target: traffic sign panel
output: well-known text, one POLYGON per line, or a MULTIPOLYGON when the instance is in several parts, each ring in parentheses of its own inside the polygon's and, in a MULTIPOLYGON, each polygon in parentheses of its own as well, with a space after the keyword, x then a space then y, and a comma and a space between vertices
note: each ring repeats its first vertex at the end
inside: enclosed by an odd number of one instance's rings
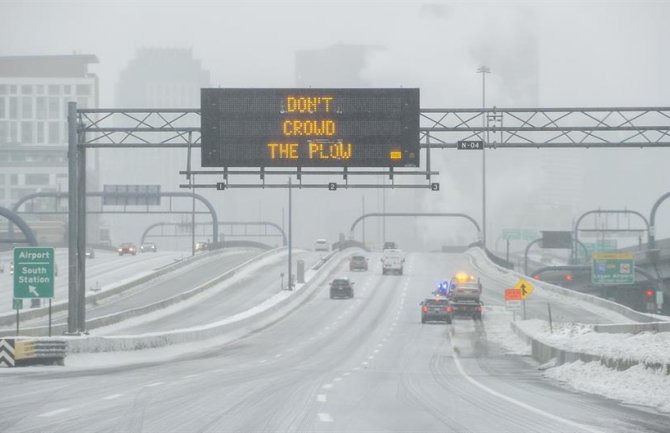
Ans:
POLYGON ((521 278, 515 286, 515 289, 519 290, 521 293, 521 299, 525 300, 534 290, 534 288, 532 284, 531 284, 527 281, 521 278))
POLYGON ((506 310, 511 311, 517 311, 521 310, 522 305, 521 300, 506 300, 505 303, 506 310))
POLYGON ((19 310, 23 309, 23 299, 19 298, 14 298, 13 300, 12 309, 15 310, 19 310))
POLYGON ((505 299, 506 301, 511 300, 519 300, 523 299, 521 290, 520 290, 516 288, 511 288, 513 289, 505 289, 505 299))
POLYGON ((54 298, 54 249, 51 247, 19 247, 14 249, 14 298, 54 298))
POLYGON ((634 257, 632 253, 607 253, 601 252, 592 254, 592 284, 612 285, 625 284, 634 284, 635 280, 634 257))

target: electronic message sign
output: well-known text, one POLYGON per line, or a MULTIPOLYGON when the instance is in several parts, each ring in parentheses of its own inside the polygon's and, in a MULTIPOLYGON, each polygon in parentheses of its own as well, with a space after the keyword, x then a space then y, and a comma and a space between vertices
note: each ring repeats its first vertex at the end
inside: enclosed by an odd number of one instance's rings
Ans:
POLYGON ((206 167, 419 167, 419 89, 223 89, 201 89, 201 166, 206 167))

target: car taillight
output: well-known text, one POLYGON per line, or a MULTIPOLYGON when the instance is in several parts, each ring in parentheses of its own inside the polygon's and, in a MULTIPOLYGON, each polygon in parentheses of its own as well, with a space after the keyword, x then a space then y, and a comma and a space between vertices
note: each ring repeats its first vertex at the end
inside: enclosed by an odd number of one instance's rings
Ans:
POLYGON ((481 312, 482 311, 482 307, 481 306, 477 306, 476 309, 477 312, 481 312))
POLYGON ((424 305, 423 308, 423 312, 428 312, 428 307, 424 305))
POLYGON ((448 313, 452 313, 453 312, 453 308, 451 306, 447 306, 446 309, 446 310, 448 313))

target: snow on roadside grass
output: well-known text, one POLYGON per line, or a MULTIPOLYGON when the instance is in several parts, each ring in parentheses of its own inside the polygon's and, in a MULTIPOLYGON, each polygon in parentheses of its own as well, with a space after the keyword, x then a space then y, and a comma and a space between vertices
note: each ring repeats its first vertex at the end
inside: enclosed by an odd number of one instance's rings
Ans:
POLYGON ((578 362, 568 363, 547 370, 543 373, 546 377, 557 380, 576 390, 600 395, 626 403, 652 407, 664 412, 670 412, 670 376, 665 374, 662 369, 652 369, 639 364, 623 371, 619 371, 608 368, 597 362, 578 362))
POLYGON ((535 319, 518 322, 519 327, 527 334, 545 343, 566 351, 580 352, 613 359, 629 360, 646 363, 670 364, 670 332, 646 332, 634 334, 627 333, 613 334, 595 332, 590 325, 574 323, 554 323, 552 333, 547 322, 535 319))

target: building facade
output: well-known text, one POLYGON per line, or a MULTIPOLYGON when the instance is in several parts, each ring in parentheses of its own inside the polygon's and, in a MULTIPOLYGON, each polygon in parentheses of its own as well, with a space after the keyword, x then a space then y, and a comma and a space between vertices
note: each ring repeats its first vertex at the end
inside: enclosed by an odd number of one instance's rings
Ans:
MULTIPOLYGON (((88 71, 89 65, 99 62, 95 55, 55 55, 51 56, 22 56, 0 57, 0 206, 11 209, 22 197, 37 192, 67 192, 68 184, 67 137, 67 102, 75 101, 79 107, 98 107, 98 77, 88 71)), ((23 216, 35 231, 40 243, 56 245, 64 243, 66 215, 27 214, 23 216)), ((88 164, 88 189, 97 190, 97 152, 90 152, 88 164)), ((35 212, 54 210, 54 201, 42 199, 28 202, 21 210, 35 212)), ((89 234, 95 242, 97 238, 97 218, 89 220, 89 234)), ((56 205, 61 212, 67 209, 67 199, 56 205)), ((1 232, 5 225, 0 225, 1 232)))

